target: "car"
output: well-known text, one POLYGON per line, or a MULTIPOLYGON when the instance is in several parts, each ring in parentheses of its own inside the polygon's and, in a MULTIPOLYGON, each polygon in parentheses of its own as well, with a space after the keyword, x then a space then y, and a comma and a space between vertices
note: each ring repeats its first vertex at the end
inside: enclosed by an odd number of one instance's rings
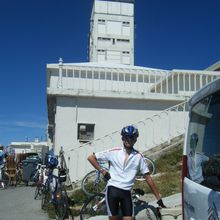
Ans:
POLYGON ((182 173, 182 197, 183 219, 197 220, 220 219, 220 78, 218 78, 195 93, 189 101, 189 119, 184 142, 182 173))

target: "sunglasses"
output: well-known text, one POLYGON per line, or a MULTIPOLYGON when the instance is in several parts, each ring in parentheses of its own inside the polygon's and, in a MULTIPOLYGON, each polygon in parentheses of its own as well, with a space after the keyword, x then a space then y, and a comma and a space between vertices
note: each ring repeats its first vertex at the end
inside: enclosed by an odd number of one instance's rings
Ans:
POLYGON ((137 138, 135 137, 123 137, 122 139, 126 141, 133 141, 133 142, 137 140, 137 138))

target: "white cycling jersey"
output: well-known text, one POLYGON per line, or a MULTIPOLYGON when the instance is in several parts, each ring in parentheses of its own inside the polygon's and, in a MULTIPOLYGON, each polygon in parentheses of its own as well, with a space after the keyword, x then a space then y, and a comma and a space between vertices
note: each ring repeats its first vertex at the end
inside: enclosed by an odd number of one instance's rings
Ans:
POLYGON ((111 176, 111 178, 108 182, 107 186, 113 186, 122 189, 127 190, 131 190, 132 187, 134 183, 136 175, 139 171, 143 174, 148 173, 149 171, 147 164, 144 162, 144 158, 142 154, 137 151, 137 150, 133 149, 126 162, 127 163, 123 162, 125 161, 126 152, 123 146, 122 148, 114 148, 101 152, 96 153, 95 155, 98 160, 110 161, 110 168, 109 172, 111 176))

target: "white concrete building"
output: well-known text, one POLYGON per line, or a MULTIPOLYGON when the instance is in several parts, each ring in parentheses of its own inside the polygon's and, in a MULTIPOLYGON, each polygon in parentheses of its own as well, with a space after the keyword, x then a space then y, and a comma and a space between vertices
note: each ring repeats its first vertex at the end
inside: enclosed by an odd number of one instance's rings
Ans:
POLYGON ((111 62, 129 65, 134 65, 134 0, 113 0, 109 1, 103 0, 95 0, 92 11, 90 22, 89 57, 89 62, 111 62))
POLYGON ((41 142, 43 141, 34 140, 36 141, 30 142, 31 141, 25 142, 11 142, 10 147, 10 148, 14 149, 15 154, 20 153, 31 153, 29 152, 35 153, 39 153, 37 154, 41 155, 42 151, 43 148, 48 147, 48 143, 45 141, 41 142))
MULTIPOLYGON (((55 152, 57 155, 62 145, 64 152, 66 162, 70 170, 70 177, 73 182, 80 180, 92 168, 87 161, 87 156, 92 153, 117 146, 121 146, 121 142, 120 131, 123 126, 130 124, 135 124, 140 131, 140 136, 135 147, 141 151, 145 151, 184 133, 186 118, 188 114, 187 109, 186 100, 196 91, 209 82, 220 76, 219 69, 215 67, 207 70, 165 70, 134 66, 133 62, 127 63, 119 62, 119 59, 104 60, 99 60, 97 54, 93 45, 96 44, 99 37, 94 31, 91 35, 94 41, 90 46, 90 61, 97 61, 86 63, 64 63, 61 58, 58 63, 47 65, 47 92, 48 114, 48 135, 50 144, 55 147, 55 152), (96 36, 96 43, 93 37, 96 36)), ((95 0, 93 8, 92 16, 94 16, 92 29, 98 25, 100 16, 103 18, 108 15, 96 13, 97 7, 104 10, 106 4, 111 4, 114 9, 124 4, 122 8, 131 7, 133 12, 133 1, 105 1, 95 0)), ((126 19, 130 19, 131 29, 133 31, 133 13, 132 18, 125 16, 126 19)), ((113 17, 123 23, 121 16, 118 15, 113 17)), ((130 52, 133 51, 133 41, 132 45, 124 48, 130 48, 130 52)), ((121 53, 121 48, 115 48, 115 50, 121 53)))

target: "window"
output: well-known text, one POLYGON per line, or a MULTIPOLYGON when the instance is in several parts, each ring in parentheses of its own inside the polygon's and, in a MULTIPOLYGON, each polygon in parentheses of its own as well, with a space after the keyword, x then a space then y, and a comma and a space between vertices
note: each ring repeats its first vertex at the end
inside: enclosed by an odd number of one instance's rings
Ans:
POLYGON ((105 20, 103 19, 98 19, 98 22, 101 23, 105 23, 105 20))
POLYGON ((95 125, 93 124, 79 123, 78 126, 78 137, 77 137, 80 142, 88 142, 94 140, 94 129, 95 125))
POLYGON ((131 41, 128 39, 117 39, 117 42, 122 42, 129 43, 131 41))
POLYGON ((111 41, 111 38, 98 37, 98 40, 101 41, 111 41))
POLYGON ((220 181, 217 176, 220 176, 220 139, 219 135, 220 125, 220 119, 219 115, 220 109, 220 92, 217 93, 205 98, 196 104, 192 109, 190 115, 190 120, 188 132, 187 153, 188 155, 188 176, 191 180, 195 182, 209 187, 215 190, 220 191, 220 181))
POLYGON ((125 21, 124 20, 123 25, 130 25, 130 22, 125 21))

